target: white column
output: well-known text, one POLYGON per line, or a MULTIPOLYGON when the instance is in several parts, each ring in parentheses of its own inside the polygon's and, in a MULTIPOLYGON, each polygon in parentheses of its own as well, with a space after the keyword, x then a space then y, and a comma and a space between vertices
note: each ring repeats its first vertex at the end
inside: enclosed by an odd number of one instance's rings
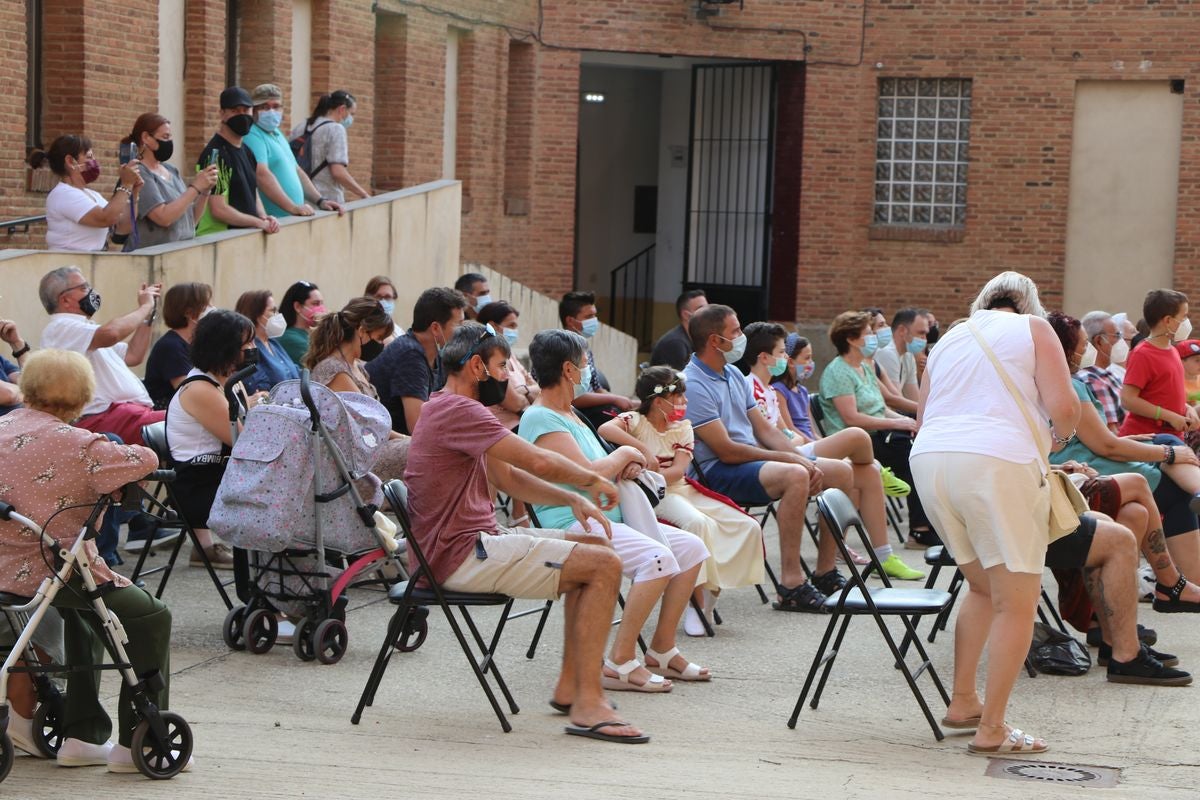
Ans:
POLYGON ((179 148, 171 162, 184 174, 188 172, 183 166, 194 162, 197 154, 183 153, 183 144, 185 140, 185 102, 184 66, 185 56, 185 0, 159 0, 158 6, 159 70, 158 81, 159 91, 157 111, 171 122, 173 139, 179 148))
MULTIPOLYGON (((312 35, 312 0, 293 0, 291 56, 292 60, 292 85, 285 103, 286 125, 289 130, 304 121, 311 112, 314 104, 312 96, 311 75, 312 35)), ((326 92, 334 87, 321 87, 326 92)))

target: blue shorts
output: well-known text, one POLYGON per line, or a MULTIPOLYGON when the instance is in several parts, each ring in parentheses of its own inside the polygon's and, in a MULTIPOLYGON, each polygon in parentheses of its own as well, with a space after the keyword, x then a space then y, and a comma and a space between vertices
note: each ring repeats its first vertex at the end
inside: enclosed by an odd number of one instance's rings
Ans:
POLYGON ((737 464, 727 464, 714 460, 703 466, 703 471, 706 482, 711 489, 730 498, 740 504, 754 506, 767 505, 775 500, 766 491, 759 479, 759 474, 766 461, 755 461, 737 464))

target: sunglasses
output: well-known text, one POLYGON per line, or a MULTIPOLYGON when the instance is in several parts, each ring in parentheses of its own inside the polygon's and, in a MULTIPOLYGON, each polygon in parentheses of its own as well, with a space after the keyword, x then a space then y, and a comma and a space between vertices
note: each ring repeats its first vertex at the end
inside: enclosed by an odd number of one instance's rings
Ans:
POLYGON ((466 364, 469 359, 476 354, 484 340, 490 337, 495 337, 499 335, 491 323, 487 323, 484 327, 483 331, 467 353, 458 363, 460 367, 466 364))

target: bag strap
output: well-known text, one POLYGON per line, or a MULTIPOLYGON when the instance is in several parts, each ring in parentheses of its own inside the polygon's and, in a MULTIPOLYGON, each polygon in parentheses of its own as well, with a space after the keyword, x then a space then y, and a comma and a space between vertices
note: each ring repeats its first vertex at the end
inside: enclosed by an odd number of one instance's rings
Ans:
POLYGON ((968 320, 966 324, 978 343, 993 365, 999 376, 1020 410, 1028 426, 1043 464, 1048 472, 1051 468, 1048 459, 1037 445, 1039 438, 1038 429, 1024 399, 994 352, 978 330, 973 321, 968 320))

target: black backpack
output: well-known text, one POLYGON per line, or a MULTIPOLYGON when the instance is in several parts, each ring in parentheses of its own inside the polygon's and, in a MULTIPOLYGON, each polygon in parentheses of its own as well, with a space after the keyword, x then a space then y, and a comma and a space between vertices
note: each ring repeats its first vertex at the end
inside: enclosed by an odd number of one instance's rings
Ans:
POLYGON ((332 120, 325 120, 311 128, 306 127, 301 134, 289 142, 292 151, 297 163, 311 179, 329 164, 326 160, 314 169, 312 164, 311 147, 311 139, 316 130, 327 124, 332 124, 332 120))

